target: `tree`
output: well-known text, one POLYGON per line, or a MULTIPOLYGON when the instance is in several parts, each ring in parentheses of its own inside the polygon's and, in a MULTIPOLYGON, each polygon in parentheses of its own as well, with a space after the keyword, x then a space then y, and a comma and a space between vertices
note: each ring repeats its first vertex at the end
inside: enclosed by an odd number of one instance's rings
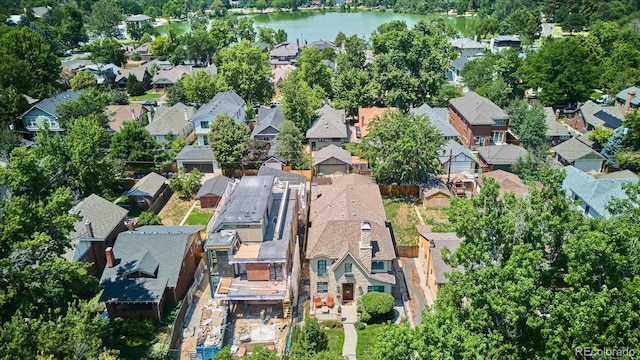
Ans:
POLYGON ((308 47, 303 49, 302 53, 298 58, 296 62, 300 78, 308 84, 322 88, 325 93, 330 96, 332 89, 331 87, 334 75, 332 70, 324 63, 322 53, 315 47, 308 47))
POLYGON ((180 41, 186 51, 186 56, 195 63, 208 65, 210 59, 217 50, 215 41, 208 32, 199 29, 191 33, 187 33, 181 37, 180 41))
POLYGON ((266 9, 267 8, 267 4, 265 0, 257 0, 255 4, 255 6, 258 11, 262 11, 266 9))
POLYGON ((321 97, 318 96, 316 91, 312 88, 298 76, 298 72, 294 71, 287 78, 280 87, 283 96, 282 101, 282 111, 285 119, 292 121, 298 128, 302 132, 306 132, 311 122, 314 115, 314 111, 321 106, 321 97))
POLYGON ((246 40, 251 43, 255 41, 256 36, 256 32, 254 28, 254 23, 253 19, 246 17, 241 17, 236 25, 235 30, 235 38, 239 40, 246 40))
POLYGON ((247 103, 260 102, 267 102, 271 100, 274 92, 273 87, 270 82, 271 74, 271 68, 267 54, 261 51, 258 47, 252 46, 250 42, 244 40, 239 43, 237 43, 220 51, 220 65, 218 69, 218 85, 220 89, 232 89, 238 93, 247 103))
POLYGON ((387 318, 389 314, 393 312, 394 300, 393 296, 391 294, 382 292, 369 292, 360 297, 359 303, 362 308, 363 317, 366 315, 370 320, 365 321, 378 321, 387 318))
POLYGON ((438 154, 445 141, 441 134, 430 123, 426 117, 409 113, 405 114, 395 111, 388 111, 380 116, 375 118, 369 123, 367 136, 363 138, 361 145, 364 158, 370 162, 374 176, 379 183, 387 184, 396 183, 406 183, 413 184, 427 179, 430 175, 439 173, 438 154))
POLYGON ((372 351, 374 358, 382 360, 407 359, 412 358, 414 351, 412 346, 414 341, 419 341, 405 320, 402 323, 398 325, 392 324, 386 324, 380 334, 378 334, 378 341, 375 341, 372 351))
POLYGON ((219 114, 210 125, 209 142, 215 157, 218 163, 226 175, 232 176, 234 171, 239 168, 242 163, 242 158, 249 140, 249 135, 248 128, 243 124, 238 124, 234 122, 232 118, 225 114, 219 114))
POLYGON ((302 359, 316 354, 317 353, 328 350, 328 339, 327 335, 320 327, 317 320, 312 317, 306 317, 305 320, 304 325, 292 349, 291 356, 295 359, 302 359))
POLYGON ((523 144, 528 150, 536 153, 541 151, 547 142, 547 134, 546 136, 547 126, 545 120, 546 115, 542 106, 538 104, 530 106, 526 100, 519 100, 511 104, 507 110, 510 120, 510 125, 513 131, 523 144))
POLYGON ((247 360, 278 360, 278 356, 272 351, 262 346, 258 345, 253 350, 251 354, 252 355, 247 356, 247 360))
POLYGON ((65 126, 70 122, 75 119, 86 117, 91 117, 95 122, 104 127, 107 127, 108 123, 108 118, 105 112, 105 107, 110 103, 112 99, 109 93, 100 91, 95 89, 90 89, 82 92, 76 101, 68 101, 60 104, 56 109, 58 116, 58 120, 61 126, 65 126))
POLYGON ((613 129, 601 126, 592 130, 589 135, 589 139, 595 143, 598 148, 601 148, 605 146, 608 140, 614 133, 613 129))
POLYGON ((143 95, 146 91, 146 90, 143 84, 137 78, 133 73, 132 74, 131 72, 127 78, 126 89, 127 93, 131 96, 139 96, 143 95))
POLYGON ((375 85, 371 80, 369 74, 364 70, 353 68, 340 71, 340 72, 335 82, 333 82, 333 89, 332 91, 334 95, 333 104, 336 108, 341 108, 346 110, 347 115, 353 117, 358 116, 358 107, 369 107, 376 99, 376 90, 375 85))
POLYGON ((111 157, 125 161, 128 165, 138 168, 153 168, 157 161, 161 160, 160 145, 150 133, 138 122, 124 122, 121 130, 114 135, 110 147, 110 151, 111 157))
POLYGON ((180 17, 183 13, 183 9, 184 9, 178 1, 179 0, 170 0, 166 2, 165 2, 163 6, 162 7, 162 16, 167 19, 180 17))
POLYGON ((278 29, 275 34, 275 43, 278 44, 288 41, 288 35, 284 29, 278 29))
POLYGON ((334 42, 337 46, 341 46, 343 41, 345 41, 347 40, 347 36, 341 31, 339 31, 335 38, 334 42))
POLYGON ((243 166, 249 169, 258 169, 268 154, 269 147, 269 143, 262 141, 257 140, 252 138, 249 141, 242 160, 243 166))
POLYGON ((135 23, 133 24, 127 24, 126 30, 130 37, 137 42, 145 43, 141 40, 146 33, 147 36, 158 35, 156 30, 151 23, 145 23, 141 25, 135 23))
POLYGON ((98 36, 114 38, 119 35, 118 25, 123 21, 123 15, 116 3, 108 0, 99 0, 98 2, 94 3, 88 21, 88 28, 98 36))
POLYGON ((601 153, 607 160, 606 165, 611 168, 618 168, 619 165, 616 159, 616 156, 623 147, 624 139, 625 141, 626 136, 624 128, 620 128, 614 132, 613 135, 608 138, 601 152, 601 153))
POLYGON ((227 47, 230 44, 234 42, 234 36, 233 27, 230 22, 231 21, 220 19, 214 19, 211 23, 209 33, 214 42, 215 48, 217 50, 227 47))
POLYGON ((78 47, 80 43, 88 41, 84 25, 83 15, 82 11, 72 4, 68 4, 58 7, 54 7, 43 16, 42 21, 52 30, 55 40, 65 48, 68 49, 73 49, 78 47))
POLYGON ((179 194, 182 199, 189 199, 195 195, 200 186, 200 182, 204 174, 197 169, 188 172, 181 166, 177 175, 170 178, 169 181, 169 185, 171 189, 179 194))
POLYGON ((18 92, 16 88, 12 86, 8 86, 0 89, 0 103, 5 104, 0 107, 0 129, 9 129, 9 126, 15 122, 19 117, 28 107, 28 103, 24 96, 18 92))
POLYGON ((93 88, 97 87, 97 81, 94 75, 88 70, 84 70, 76 73, 76 75, 70 80, 71 84, 71 90, 75 91, 88 88, 93 88))
POLYGON ((271 48, 276 44, 275 39, 275 34, 276 34, 274 29, 270 27, 265 27, 262 26, 258 27, 258 40, 265 43, 269 45, 270 49, 271 48))
POLYGON ((101 64, 113 64, 117 66, 122 66, 127 60, 123 50, 119 42, 110 38, 99 40, 85 46, 86 49, 91 52, 90 58, 94 63, 101 64))
POLYGON ((136 225, 138 226, 153 225, 162 225, 162 221, 160 217, 154 213, 150 211, 143 211, 138 217, 136 221, 136 225))
POLYGON ((577 13, 570 13, 560 24, 560 25, 564 31, 571 33, 578 31, 582 31, 586 23, 585 18, 581 14, 577 13))
POLYGON ((283 158, 287 164, 297 168, 304 164, 304 148, 302 144, 303 136, 300 130, 292 120, 285 120, 280 126, 280 130, 276 138, 278 141, 277 155, 283 158))
POLYGON ((188 102, 205 103, 209 102, 216 95, 216 84, 214 76, 207 71, 203 70, 193 72, 191 75, 184 76, 183 83, 184 93, 188 102))
POLYGON ((172 106, 179 103, 187 104, 189 101, 185 92, 183 81, 179 80, 172 86, 167 90, 167 105, 172 106))

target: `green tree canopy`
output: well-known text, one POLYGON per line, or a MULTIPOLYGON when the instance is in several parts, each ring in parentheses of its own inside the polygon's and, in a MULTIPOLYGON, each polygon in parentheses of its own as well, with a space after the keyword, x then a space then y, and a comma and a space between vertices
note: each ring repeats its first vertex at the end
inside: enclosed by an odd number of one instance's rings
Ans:
POLYGON ((171 189, 179 194, 182 199, 189 199, 194 196, 200 187, 200 182, 204 174, 197 169, 188 172, 181 166, 177 175, 170 178, 169 181, 169 185, 171 189))
POLYGON ((90 89, 82 92, 79 96, 77 100, 64 102, 59 105, 56 110, 58 114, 58 120, 63 127, 73 120, 84 117, 90 117, 96 121, 97 123, 106 128, 108 123, 108 118, 105 112, 106 105, 109 105, 112 99, 111 95, 107 92, 102 92, 95 89, 90 89))
POLYGON ((225 174, 231 176, 235 170, 241 167, 243 155, 247 147, 247 144, 250 138, 247 125, 235 123, 232 118, 225 114, 219 114, 210 125, 209 142, 216 159, 225 174))
POLYGON ((188 102, 194 102, 203 104, 212 100, 216 93, 216 84, 215 77, 207 71, 203 70, 199 70, 194 72, 191 74, 184 77, 183 82, 184 93, 188 102))
POLYGON ((274 93, 273 87, 270 82, 271 74, 271 70, 268 55, 244 39, 239 43, 234 44, 220 51, 220 64, 217 78, 220 89, 232 89, 248 103, 259 102, 266 102, 270 101, 274 93))
POLYGON ((97 87, 97 81, 94 75, 88 70, 78 71, 70 81, 72 90, 76 91, 78 90, 97 87))
POLYGON ((292 120, 285 120, 280 126, 279 132, 276 138, 278 141, 277 155, 285 159, 287 164, 296 168, 300 168, 305 163, 304 150, 302 142, 304 138, 300 130, 292 120))
POLYGON ((530 106, 527 100, 520 100, 512 103, 507 110, 510 120, 510 125, 513 131, 523 144, 528 150, 536 153, 543 150, 547 142, 547 134, 546 136, 547 126, 545 120, 546 116, 542 105, 538 104, 530 106))
POLYGON ((136 225, 138 226, 153 225, 162 225, 162 220, 159 216, 154 213, 150 211, 143 211, 138 217, 136 221, 136 225))
POLYGON ((92 61, 98 64, 113 64, 117 66, 121 66, 127 61, 121 44, 117 41, 108 37, 107 39, 99 40, 85 46, 86 50, 90 51, 91 53, 90 57, 92 61))
POLYGON ((283 96, 282 101, 282 111, 285 118, 295 123, 299 130, 304 134, 313 120, 314 111, 321 107, 324 96, 321 90, 311 88, 299 75, 298 71, 293 71, 287 78, 280 87, 283 96))
POLYGON ((122 21, 124 17, 120 9, 117 5, 117 3, 109 0, 99 0, 92 5, 91 9, 91 14, 88 20, 88 26, 90 30, 99 36, 114 38, 119 34, 118 26, 122 21))
POLYGON ((306 47, 296 61, 300 78, 308 84, 322 88, 325 93, 329 96, 331 95, 333 78, 334 76, 333 71, 323 62, 324 58, 322 53, 315 47, 306 47))
POLYGON ((334 93, 333 107, 345 109, 348 116, 357 117, 359 107, 370 107, 377 98, 376 93, 376 85, 372 82, 368 73, 364 70, 353 68, 340 71, 340 72, 335 82, 333 82, 333 95, 334 93))
POLYGON ((157 162, 162 160, 161 147, 154 137, 138 122, 124 122, 122 129, 113 136, 110 147, 110 154, 112 158, 123 160, 129 165, 136 168, 153 168, 157 162))

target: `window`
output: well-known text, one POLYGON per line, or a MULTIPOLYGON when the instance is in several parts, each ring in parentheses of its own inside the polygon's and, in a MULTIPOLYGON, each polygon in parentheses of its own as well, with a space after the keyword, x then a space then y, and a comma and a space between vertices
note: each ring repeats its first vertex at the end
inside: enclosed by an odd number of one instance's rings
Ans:
POLYGON ((201 121, 200 123, 200 127, 203 129, 208 129, 209 127, 209 122, 205 121, 201 121))
POLYGON ((503 143, 504 137, 504 132, 500 131, 501 132, 492 132, 492 141, 495 143, 499 144, 503 143))
POLYGON ((209 139, 207 135, 203 136, 203 145, 209 145, 209 139))
POLYGON ((586 205, 585 208, 585 213, 588 214, 589 214, 590 210, 590 206, 588 205, 586 205))
POLYGON ((37 123, 36 119, 32 118, 28 118, 26 119, 25 120, 25 127, 29 128, 33 128, 37 127, 37 123))
POLYGON ((353 274, 352 269, 352 263, 345 263, 345 274, 353 274))
POLYGON ((385 292, 385 286, 368 286, 367 289, 368 292, 385 292))
POLYGON ((485 138, 483 137, 475 137, 475 144, 478 146, 484 146, 485 142, 485 138))
POLYGON ((373 261, 372 264, 372 270, 384 270, 384 262, 382 261, 373 261))
POLYGON ((495 123, 495 126, 506 126, 507 119, 493 119, 495 123))
POLYGON ((327 274, 327 265, 326 260, 318 260, 317 264, 317 268, 318 276, 326 276, 327 274))
POLYGON ((317 293, 328 293, 328 282, 318 282, 317 285, 317 293))

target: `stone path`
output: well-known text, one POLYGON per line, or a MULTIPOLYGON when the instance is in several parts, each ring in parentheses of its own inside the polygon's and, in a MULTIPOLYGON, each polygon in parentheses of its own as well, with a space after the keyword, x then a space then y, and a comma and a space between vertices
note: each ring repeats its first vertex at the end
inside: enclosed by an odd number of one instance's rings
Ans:
POLYGON ((354 324, 357 320, 357 307, 354 305, 342 305, 343 328, 344 330, 344 342, 342 356, 346 357, 350 360, 356 360, 357 336, 357 332, 355 328, 354 324))

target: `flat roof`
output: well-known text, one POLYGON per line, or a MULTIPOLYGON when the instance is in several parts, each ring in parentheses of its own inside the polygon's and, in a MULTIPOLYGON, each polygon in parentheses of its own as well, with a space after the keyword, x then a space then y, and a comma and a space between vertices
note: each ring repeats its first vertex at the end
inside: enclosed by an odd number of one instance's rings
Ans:
POLYGON ((214 231, 224 224, 237 223, 259 223, 263 218, 270 198, 275 177, 273 176, 245 176, 234 189, 230 197, 226 202, 223 209, 216 220, 216 224, 214 227, 214 231))

